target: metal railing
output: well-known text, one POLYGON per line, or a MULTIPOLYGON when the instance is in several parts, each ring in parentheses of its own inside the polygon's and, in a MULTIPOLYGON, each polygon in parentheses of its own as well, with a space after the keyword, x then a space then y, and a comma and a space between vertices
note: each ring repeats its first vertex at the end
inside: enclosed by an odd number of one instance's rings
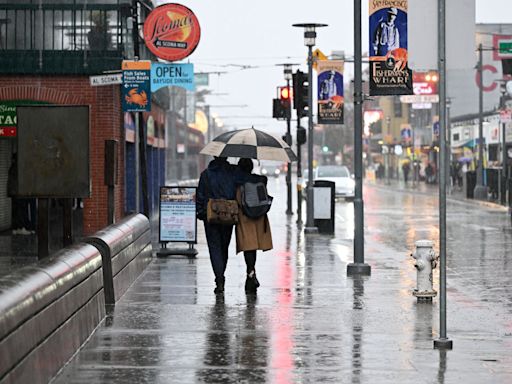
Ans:
POLYGON ((119 69, 122 58, 128 56, 125 51, 127 43, 131 46, 131 31, 128 27, 128 20, 130 3, 125 0, 116 0, 99 2, 79 0, 65 1, 38 1, 0 2, 0 73, 35 73, 80 74, 95 73, 111 69, 119 69))

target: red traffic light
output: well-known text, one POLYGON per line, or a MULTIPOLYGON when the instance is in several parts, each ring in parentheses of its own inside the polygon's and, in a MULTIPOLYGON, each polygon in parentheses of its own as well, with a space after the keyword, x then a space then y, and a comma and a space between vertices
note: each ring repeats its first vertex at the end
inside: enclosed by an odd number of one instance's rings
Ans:
POLYGON ((281 100, 290 100, 292 96, 292 89, 288 87, 278 87, 278 92, 280 101, 281 100))

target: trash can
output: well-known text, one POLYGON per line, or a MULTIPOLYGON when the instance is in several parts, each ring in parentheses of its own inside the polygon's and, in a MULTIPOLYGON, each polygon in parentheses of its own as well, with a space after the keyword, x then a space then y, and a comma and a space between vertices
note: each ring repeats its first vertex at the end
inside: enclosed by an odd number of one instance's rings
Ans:
POLYGON ((469 198, 474 198, 474 191, 476 184, 476 171, 469 171, 465 173, 466 177, 466 197, 469 198))
POLYGON ((335 183, 330 181, 322 180, 315 180, 313 187, 313 193, 314 213, 313 211, 314 224, 318 229, 319 233, 334 234, 335 203, 335 183))

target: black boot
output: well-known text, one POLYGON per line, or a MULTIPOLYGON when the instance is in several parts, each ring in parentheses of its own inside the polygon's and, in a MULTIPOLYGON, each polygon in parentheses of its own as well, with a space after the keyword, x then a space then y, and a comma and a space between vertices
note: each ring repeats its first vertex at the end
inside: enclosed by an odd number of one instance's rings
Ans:
POLYGON ((216 284, 216 288, 214 289, 214 293, 216 294, 220 294, 224 293, 225 278, 223 277, 219 278, 216 278, 215 280, 216 284))
POLYGON ((251 273, 247 275, 247 278, 245 284, 245 290, 246 294, 255 294, 257 293, 257 289, 260 285, 260 284, 256 277, 255 271, 252 271, 251 273))

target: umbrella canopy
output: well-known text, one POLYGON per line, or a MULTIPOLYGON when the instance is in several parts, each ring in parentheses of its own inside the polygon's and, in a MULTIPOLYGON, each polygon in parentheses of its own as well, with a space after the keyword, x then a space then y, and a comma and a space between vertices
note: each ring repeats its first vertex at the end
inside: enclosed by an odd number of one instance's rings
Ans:
POLYGON ((227 132, 222 134, 215 138, 202 149, 199 153, 220 157, 228 157, 249 158, 263 160, 273 160, 287 162, 292 162, 298 159, 287 143, 281 139, 262 131, 251 128, 227 132))

